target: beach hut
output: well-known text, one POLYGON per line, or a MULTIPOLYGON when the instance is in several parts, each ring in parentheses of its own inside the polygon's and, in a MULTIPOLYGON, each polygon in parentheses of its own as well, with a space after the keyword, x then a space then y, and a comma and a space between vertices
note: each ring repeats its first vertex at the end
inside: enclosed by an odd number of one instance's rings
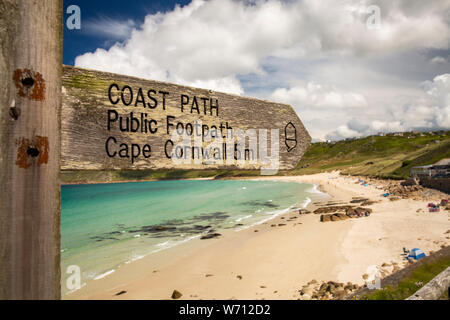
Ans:
POLYGON ((426 256, 424 252, 421 249, 415 248, 411 250, 408 256, 408 258, 413 258, 417 260, 418 260, 426 256))

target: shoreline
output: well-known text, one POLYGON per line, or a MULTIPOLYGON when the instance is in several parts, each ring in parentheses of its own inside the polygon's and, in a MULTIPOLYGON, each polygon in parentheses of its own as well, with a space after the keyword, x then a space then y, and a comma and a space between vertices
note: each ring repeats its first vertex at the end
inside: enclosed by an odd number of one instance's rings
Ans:
POLYGON ((165 181, 169 181, 190 180, 214 180, 214 177, 203 177, 201 178, 191 178, 169 179, 156 179, 134 180, 129 180, 107 181, 101 181, 79 182, 71 182, 61 183, 61 186, 80 185, 104 184, 113 184, 118 183, 116 184, 127 183, 135 183, 144 182, 165 181))
MULTIPOLYGON (((394 230, 385 231, 385 220, 395 222, 393 228, 398 228, 399 221, 388 212, 399 203, 382 199, 372 207, 375 213, 368 218, 321 223, 316 213, 299 215, 298 211, 281 214, 263 223, 250 226, 242 230, 231 230, 219 238, 206 240, 195 239, 146 256, 117 269, 114 273, 94 281, 74 292, 62 297, 66 299, 169 299, 173 290, 177 290, 183 294, 182 299, 300 299, 298 290, 312 279, 319 281, 335 280, 363 284, 362 275, 370 264, 380 265, 385 262, 392 262, 398 256, 404 239, 383 240, 381 244, 371 240, 389 236, 394 230)), ((360 196, 379 201, 381 191, 376 187, 365 188, 354 184, 355 177, 344 177, 335 172, 303 176, 245 177, 241 180, 263 180, 314 183, 320 191, 325 192, 330 196, 326 201, 350 202, 353 197, 360 196)), ((447 212, 433 216, 432 227, 442 224, 434 233, 424 229, 433 239, 420 247, 426 251, 436 249, 441 242, 442 229, 450 229, 447 212)), ((312 211, 317 207, 314 200, 307 205, 307 210, 312 211)), ((400 200, 413 202, 408 206, 424 206, 420 201, 400 200)), ((408 232, 400 234, 399 238, 408 238, 408 232)))

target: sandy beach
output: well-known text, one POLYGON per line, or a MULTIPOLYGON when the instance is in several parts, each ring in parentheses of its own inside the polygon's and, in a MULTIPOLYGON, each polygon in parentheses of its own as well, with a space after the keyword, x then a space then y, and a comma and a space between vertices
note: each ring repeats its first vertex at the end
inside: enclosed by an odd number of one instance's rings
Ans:
POLYGON ((303 176, 271 177, 257 177, 251 179, 314 183, 329 196, 322 195, 320 200, 313 201, 308 207, 309 212, 328 202, 347 204, 356 197, 363 197, 377 202, 367 206, 374 212, 368 217, 321 223, 319 214, 299 214, 298 210, 284 214, 264 223, 237 232, 233 231, 224 233, 220 238, 205 240, 195 239, 167 250, 154 253, 119 268, 113 273, 99 280, 91 281, 80 289, 62 298, 67 299, 170 299, 174 289, 182 293, 182 299, 300 299, 299 289, 311 280, 349 282, 361 285, 365 282, 362 277, 369 266, 396 263, 400 267, 408 263, 402 255, 403 247, 410 249, 417 247, 428 253, 450 244, 449 235, 444 233, 450 229, 449 210, 430 214, 426 207, 430 200, 437 201, 441 199, 420 200, 404 199, 393 201, 382 197, 383 189, 381 185, 372 184, 367 186, 357 183, 357 177, 342 176, 337 172, 303 176))

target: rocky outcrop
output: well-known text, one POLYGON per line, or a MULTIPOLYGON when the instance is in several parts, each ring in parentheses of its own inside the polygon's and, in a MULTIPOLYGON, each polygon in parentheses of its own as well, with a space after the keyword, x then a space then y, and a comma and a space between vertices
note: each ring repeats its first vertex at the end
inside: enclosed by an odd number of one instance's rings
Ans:
POLYGON ((378 201, 371 200, 367 198, 363 198, 357 197, 359 198, 355 198, 349 202, 352 203, 357 203, 362 206, 368 206, 378 202, 378 201))
POLYGON ((398 197, 402 199, 412 198, 416 198, 420 199, 423 198, 424 190, 425 190, 423 186, 415 184, 411 184, 407 182, 402 182, 406 185, 402 185, 402 183, 395 182, 391 182, 385 186, 385 192, 391 194, 391 196, 398 197))
POLYGON ((360 207, 356 207, 358 208, 353 208, 349 209, 346 211, 346 215, 351 218, 354 218, 366 216, 370 215, 373 211, 372 209, 368 208, 360 207))
POLYGON ((414 186, 420 184, 417 182, 419 181, 414 178, 409 178, 405 180, 400 183, 402 187, 403 186, 414 186))
POLYGON ((324 300, 337 299, 341 300, 345 298, 361 288, 357 285, 350 282, 346 284, 333 281, 323 282, 319 283, 314 279, 307 284, 303 286, 300 291, 299 289, 300 299, 305 300, 324 300))
POLYGON ((319 217, 321 222, 336 221, 346 220, 352 218, 356 218, 369 216, 373 211, 373 210, 369 208, 358 207, 356 208, 351 208, 347 209, 346 213, 323 214, 319 217))
POLYGON ((327 206, 318 208, 314 210, 314 213, 317 214, 321 214, 339 212, 344 212, 349 209, 353 208, 353 206, 349 205, 345 205, 343 206, 327 206))

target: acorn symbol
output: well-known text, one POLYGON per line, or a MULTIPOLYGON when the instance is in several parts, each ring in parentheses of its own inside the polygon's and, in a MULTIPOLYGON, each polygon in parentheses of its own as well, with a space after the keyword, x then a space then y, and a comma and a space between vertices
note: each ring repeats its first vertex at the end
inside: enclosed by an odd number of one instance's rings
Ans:
POLYGON ((289 152, 293 150, 296 147, 297 143, 297 138, 296 129, 294 125, 290 122, 285 126, 285 143, 287 147, 287 151, 289 152))

